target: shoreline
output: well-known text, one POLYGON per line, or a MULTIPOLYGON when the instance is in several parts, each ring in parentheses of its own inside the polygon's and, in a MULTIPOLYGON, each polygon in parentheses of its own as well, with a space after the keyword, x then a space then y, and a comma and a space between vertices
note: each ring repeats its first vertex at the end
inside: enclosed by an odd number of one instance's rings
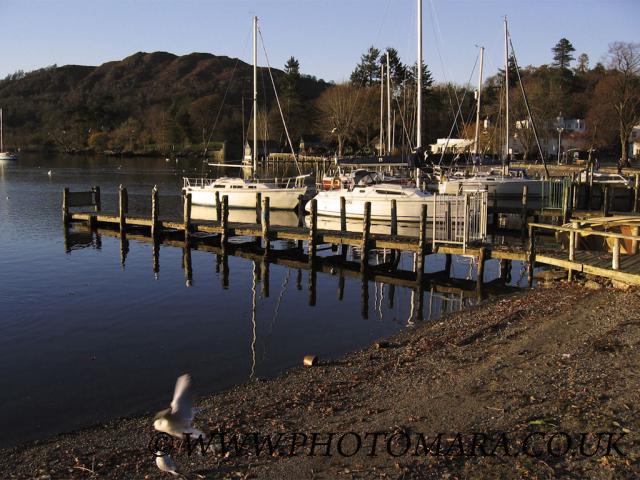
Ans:
MULTIPOLYGON (((376 456, 369 456, 370 441, 353 456, 340 455, 334 443, 332 456, 308 455, 309 445, 299 445, 297 455, 235 452, 191 456, 175 450, 173 456, 187 478, 381 478, 440 478, 447 474, 468 479, 491 476, 553 478, 562 475, 572 478, 622 478, 640 473, 640 378, 634 371, 640 359, 640 294, 638 290, 590 289, 582 285, 563 282, 507 295, 446 316, 433 323, 423 323, 393 335, 379 348, 373 345, 311 368, 296 367, 272 379, 243 384, 226 391, 197 399, 197 406, 206 409, 196 417, 195 425, 205 431, 260 432, 264 435, 336 432, 336 440, 348 432, 365 433, 382 432, 400 439, 400 432, 426 435, 430 444, 437 432, 447 438, 479 431, 492 438, 504 431, 517 437, 533 431, 558 432, 609 432, 626 437, 620 442, 625 457, 614 453, 585 458, 549 455, 538 458, 522 455, 411 455, 394 456, 385 453, 386 444, 376 456)), ((152 415, 114 420, 107 423, 0 450, 0 474, 4 478, 170 478, 158 470, 148 449, 153 436, 152 415)))

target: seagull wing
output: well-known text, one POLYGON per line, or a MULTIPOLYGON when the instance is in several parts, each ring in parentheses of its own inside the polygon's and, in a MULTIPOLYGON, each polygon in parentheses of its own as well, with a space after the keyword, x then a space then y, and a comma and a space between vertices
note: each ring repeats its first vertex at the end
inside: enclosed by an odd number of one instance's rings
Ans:
POLYGON ((177 379, 173 398, 171 404, 171 410, 173 414, 178 416, 190 424, 193 418, 193 401, 191 391, 191 376, 188 374, 184 374, 177 379))

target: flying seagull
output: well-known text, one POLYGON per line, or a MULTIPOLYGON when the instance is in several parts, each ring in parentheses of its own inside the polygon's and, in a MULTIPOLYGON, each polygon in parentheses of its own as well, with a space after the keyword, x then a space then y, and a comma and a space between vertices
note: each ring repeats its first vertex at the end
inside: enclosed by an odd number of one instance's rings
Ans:
POLYGON ((158 431, 166 433, 182 440, 186 433, 190 433, 192 438, 197 439, 201 434, 204 439, 205 435, 200 431, 192 427, 192 423, 194 415, 193 401, 191 389, 191 376, 187 374, 179 376, 176 382, 174 393, 170 408, 161 411, 156 414, 154 418, 154 428, 158 431))
POLYGON ((167 454, 161 454, 161 452, 157 452, 157 455, 155 461, 157 466, 160 470, 164 472, 169 473, 175 476, 179 476, 178 468, 174 460, 167 454))

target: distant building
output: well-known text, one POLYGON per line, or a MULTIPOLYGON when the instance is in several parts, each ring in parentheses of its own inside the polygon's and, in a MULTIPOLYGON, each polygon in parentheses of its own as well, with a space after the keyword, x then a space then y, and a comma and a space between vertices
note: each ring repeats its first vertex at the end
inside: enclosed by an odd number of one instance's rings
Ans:
POLYGON ((632 131, 630 135, 628 147, 629 155, 635 157, 640 157, 640 125, 636 125, 638 126, 633 127, 632 131))
POLYGON ((462 153, 471 149, 473 145, 473 140, 453 138, 449 139, 445 138, 437 139, 437 142, 434 144, 430 144, 429 147, 432 153, 436 154, 439 153, 462 153))
MULTIPOLYGON (((559 129, 562 129, 561 142, 561 153, 576 149, 581 150, 588 148, 586 136, 586 124, 585 119, 561 118, 545 122, 541 126, 548 132, 545 136, 539 126, 538 132, 542 150, 546 152, 548 156, 557 156, 558 152, 559 129)), ((523 153, 524 148, 520 140, 524 135, 518 133, 519 131, 532 129, 532 125, 529 119, 515 121, 516 130, 513 147, 514 153, 523 153)), ((534 147, 534 151, 537 151, 537 147, 534 147)))

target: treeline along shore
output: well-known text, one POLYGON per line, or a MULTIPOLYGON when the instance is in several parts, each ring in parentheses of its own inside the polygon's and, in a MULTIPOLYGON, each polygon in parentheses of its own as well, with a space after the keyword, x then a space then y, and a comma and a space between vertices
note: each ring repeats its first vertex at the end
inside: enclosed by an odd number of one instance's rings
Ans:
MULTIPOLYGON (((138 53, 119 61, 112 61, 99 66, 55 65, 26 73, 19 70, 0 81, 0 104, 4 112, 5 145, 13 149, 132 155, 204 155, 238 160, 243 154, 243 140, 252 139, 252 66, 238 59, 201 53, 178 56, 166 52, 138 53)), ((549 64, 522 66, 512 54, 509 63, 510 131, 520 156, 529 161, 539 156, 531 119, 535 121, 538 136, 546 155, 553 156, 559 128, 565 130, 560 140, 563 152, 576 145, 583 149, 599 149, 600 159, 625 159, 635 151, 629 147, 634 127, 640 124, 640 43, 612 42, 603 61, 593 63, 585 53, 578 55, 570 41, 564 37, 550 48, 549 64), (531 118, 522 94, 523 88, 527 95, 531 118)), ((389 60, 392 147, 396 153, 409 151, 411 142, 403 132, 415 131, 415 90, 416 64, 404 64, 394 48, 381 49, 371 46, 362 56, 346 83, 328 82, 303 73, 305 61, 290 57, 282 69, 272 68, 273 78, 294 149, 310 155, 369 155, 377 152, 380 144, 380 66, 389 60)), ((472 139, 476 130, 474 86, 435 82, 427 65, 423 65, 423 144, 434 144, 440 138, 472 139)), ((489 72, 483 82, 479 140, 481 151, 495 156, 503 150, 505 80, 503 71, 489 72)), ((290 152, 267 67, 258 68, 258 138, 261 151, 290 152)))
MULTIPOLYGON (((169 451, 185 478, 258 478, 281 479, 322 478, 559 478, 590 479, 637 478, 640 471, 640 380, 636 368, 640 359, 640 295, 637 289, 617 290, 589 281, 583 284, 562 282, 519 292, 415 327, 338 360, 321 359, 317 366, 296 368, 275 379, 253 381, 220 394, 199 398, 195 425, 210 434, 211 442, 182 444, 166 442, 152 430, 153 414, 119 420, 0 451, 0 477, 5 478, 73 479, 88 478, 166 478, 155 466, 152 451, 169 451)), ((158 409, 165 407, 171 394, 169 385, 166 398, 158 398, 158 409)))

